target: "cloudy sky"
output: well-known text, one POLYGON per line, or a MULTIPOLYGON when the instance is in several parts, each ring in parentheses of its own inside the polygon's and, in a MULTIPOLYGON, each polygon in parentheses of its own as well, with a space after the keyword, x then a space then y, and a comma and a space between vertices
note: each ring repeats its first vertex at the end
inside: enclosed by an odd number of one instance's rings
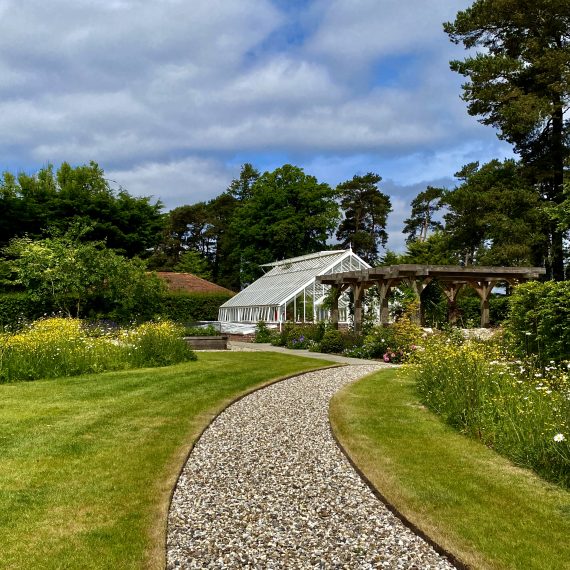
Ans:
POLYGON ((461 77, 449 70, 449 59, 464 57, 463 49, 450 43, 441 26, 471 2, 463 0, 52 0, 0 0, 0 152, 2 170, 32 173, 48 163, 69 162, 74 165, 94 160, 103 167, 109 179, 136 195, 151 195, 163 201, 167 209, 211 198, 222 192, 246 161, 264 172, 290 162, 331 185, 370 171, 383 176, 382 189, 391 195, 394 211, 390 218, 390 249, 402 249, 402 220, 408 215, 409 201, 429 184, 453 186, 453 175, 466 162, 509 156, 511 149, 497 139, 494 131, 468 116, 460 96, 461 77))

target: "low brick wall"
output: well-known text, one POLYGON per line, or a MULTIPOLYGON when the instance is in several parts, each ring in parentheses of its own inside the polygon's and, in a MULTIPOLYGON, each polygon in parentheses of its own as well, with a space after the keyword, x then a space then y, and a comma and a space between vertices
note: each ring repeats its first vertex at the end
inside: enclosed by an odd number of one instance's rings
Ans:
POLYGON ((251 343, 254 342, 255 335, 254 333, 250 334, 234 334, 228 333, 228 337, 230 341, 241 342, 247 342, 251 343))
POLYGON ((197 350, 227 350, 228 335, 222 335, 220 336, 192 336, 184 337, 184 339, 191 348, 197 350))

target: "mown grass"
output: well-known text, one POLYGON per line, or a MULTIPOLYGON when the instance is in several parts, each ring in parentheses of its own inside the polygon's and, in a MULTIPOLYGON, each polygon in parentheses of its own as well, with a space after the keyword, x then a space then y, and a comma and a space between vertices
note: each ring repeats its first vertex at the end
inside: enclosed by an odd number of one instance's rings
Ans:
POLYGON ((39 568, 44 569, 163 568, 165 525, 170 494, 191 444, 213 415, 238 396, 272 379, 323 366, 323 361, 270 353, 202 353, 197 361, 161 368, 116 372, 64 379, 0 385, 0 568, 21 569, 39 568))
POLYGON ((558 570, 570 567, 570 492, 541 479, 531 472, 517 467, 480 443, 459 434, 420 404, 411 377, 399 371, 390 370, 381 372, 350 385, 335 396, 331 404, 331 420, 335 433, 352 458, 379 491, 405 516, 439 544, 472 567, 477 569, 558 570))

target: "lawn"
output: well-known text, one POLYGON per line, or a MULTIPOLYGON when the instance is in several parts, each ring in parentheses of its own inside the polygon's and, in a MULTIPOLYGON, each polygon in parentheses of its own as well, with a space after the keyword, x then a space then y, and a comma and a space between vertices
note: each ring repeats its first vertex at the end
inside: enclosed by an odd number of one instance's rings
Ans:
POLYGON ((273 379, 324 366, 324 361, 271 353, 220 353, 200 353, 198 361, 168 367, 91 375, 72 378, 0 385, 0 568, 20 569, 82 568, 163 568, 165 528, 170 494, 191 445, 212 417, 236 397, 273 379))
POLYGON ((485 446, 454 431, 420 404, 412 380, 402 371, 388 370, 375 374, 346 387, 333 398, 330 414, 334 431, 353 460, 384 497, 432 539, 473 568, 482 569, 559 570, 570 567, 570 493, 541 479, 529 471, 517 467, 485 446))

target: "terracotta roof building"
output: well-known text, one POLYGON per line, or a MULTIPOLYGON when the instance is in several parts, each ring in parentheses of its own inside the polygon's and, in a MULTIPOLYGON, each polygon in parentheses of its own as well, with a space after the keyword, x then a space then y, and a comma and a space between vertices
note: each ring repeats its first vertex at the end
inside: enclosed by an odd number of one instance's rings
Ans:
POLYGON ((236 294, 233 291, 213 283, 189 273, 163 272, 155 272, 167 285, 168 291, 172 292, 176 292, 210 294, 220 294, 232 296, 236 294))

